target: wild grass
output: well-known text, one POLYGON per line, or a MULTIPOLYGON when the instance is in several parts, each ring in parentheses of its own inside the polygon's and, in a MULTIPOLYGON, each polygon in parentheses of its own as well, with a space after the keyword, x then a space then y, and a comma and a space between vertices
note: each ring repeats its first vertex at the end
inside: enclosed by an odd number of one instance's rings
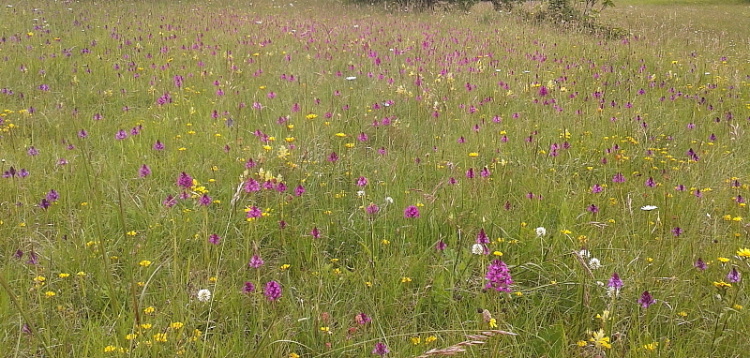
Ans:
POLYGON ((744 2, 687 4, 628 2, 603 15, 602 21, 627 30, 628 36, 612 39, 522 21, 509 14, 401 14, 331 2, 156 2, 52 2, 28 1, 0 8, 0 169, 1 347, 4 357, 127 357, 247 357, 474 356, 741 357, 747 348, 748 293, 744 286, 748 267, 748 145, 746 139, 750 111, 749 6, 744 2))

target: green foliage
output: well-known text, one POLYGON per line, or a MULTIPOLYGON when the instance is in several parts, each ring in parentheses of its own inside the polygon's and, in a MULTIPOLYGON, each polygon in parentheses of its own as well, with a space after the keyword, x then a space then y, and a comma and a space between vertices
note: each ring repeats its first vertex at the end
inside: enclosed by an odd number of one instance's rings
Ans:
MULTIPOLYGON (((405 13, 380 5, 364 8, 335 2, 242 4, 230 1, 190 2, 178 7, 169 2, 88 4, 34 1, 0 7, 0 239, 0 310, 0 349, 4 356, 94 357, 219 356, 282 357, 372 357, 376 342, 385 344, 394 358, 459 354, 478 357, 594 356, 653 357, 732 356, 747 349, 749 297, 744 282, 750 273, 747 218, 750 105, 747 100, 749 65, 742 44, 750 24, 748 9, 731 3, 693 7, 670 4, 625 6, 600 15, 619 30, 609 35, 559 31, 558 25, 540 17, 541 26, 505 12, 405 13), (488 267, 494 259, 505 262, 513 281, 506 292, 489 287, 488 267), (265 292, 269 282, 278 283, 282 294, 271 300, 265 292), (623 280, 622 288, 607 288, 614 272, 623 280), (646 290, 656 301, 650 304, 638 302, 646 290), (405 208, 416 207, 420 217, 405 217, 405 208), (194 179, 178 184, 182 172, 194 179)), ((416 9, 432 3, 403 2, 399 6, 416 9)), ((524 11, 532 18, 547 7, 524 11)))

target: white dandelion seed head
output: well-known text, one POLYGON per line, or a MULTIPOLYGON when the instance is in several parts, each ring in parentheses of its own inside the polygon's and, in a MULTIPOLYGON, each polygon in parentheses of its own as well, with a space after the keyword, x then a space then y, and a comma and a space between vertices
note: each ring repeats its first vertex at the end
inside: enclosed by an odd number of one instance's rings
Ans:
POLYGON ((202 289, 197 292, 196 296, 199 302, 207 302, 211 300, 211 291, 207 289, 202 289))
POLYGON ((542 227, 537 227, 535 230, 536 236, 538 237, 542 237, 546 236, 547 233, 546 228, 542 227))
POLYGON ((359 197, 364 197, 365 195, 365 191, 361 190, 359 191, 357 191, 356 195, 359 197))
POLYGON ((385 197, 384 201, 389 204, 392 204, 394 202, 393 198, 389 197, 385 197))
POLYGON ((599 259, 594 257, 590 259, 588 265, 591 270, 596 270, 602 267, 603 266, 600 261, 599 259))

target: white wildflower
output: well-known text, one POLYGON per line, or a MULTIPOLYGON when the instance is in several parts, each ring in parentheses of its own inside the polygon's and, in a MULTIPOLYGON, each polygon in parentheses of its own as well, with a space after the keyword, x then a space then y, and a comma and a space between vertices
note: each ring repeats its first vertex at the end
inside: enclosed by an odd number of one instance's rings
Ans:
POLYGON ((476 255, 480 255, 484 254, 484 248, 482 244, 477 243, 473 245, 471 249, 472 253, 476 255))

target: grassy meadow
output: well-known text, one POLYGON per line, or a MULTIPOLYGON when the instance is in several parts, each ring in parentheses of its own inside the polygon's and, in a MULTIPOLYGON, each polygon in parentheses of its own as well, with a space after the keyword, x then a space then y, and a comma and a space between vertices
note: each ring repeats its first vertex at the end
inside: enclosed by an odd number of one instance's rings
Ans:
POLYGON ((0 350, 5 357, 431 357, 454 355, 475 357, 743 357, 750 348, 750 296, 745 286, 750 269, 750 132, 750 4, 746 1, 687 1, 623 0, 601 14, 601 21, 630 35, 610 38, 523 20, 506 12, 406 13, 329 1, 87 2, 29 0, 1 6, 0 15, 0 350))

